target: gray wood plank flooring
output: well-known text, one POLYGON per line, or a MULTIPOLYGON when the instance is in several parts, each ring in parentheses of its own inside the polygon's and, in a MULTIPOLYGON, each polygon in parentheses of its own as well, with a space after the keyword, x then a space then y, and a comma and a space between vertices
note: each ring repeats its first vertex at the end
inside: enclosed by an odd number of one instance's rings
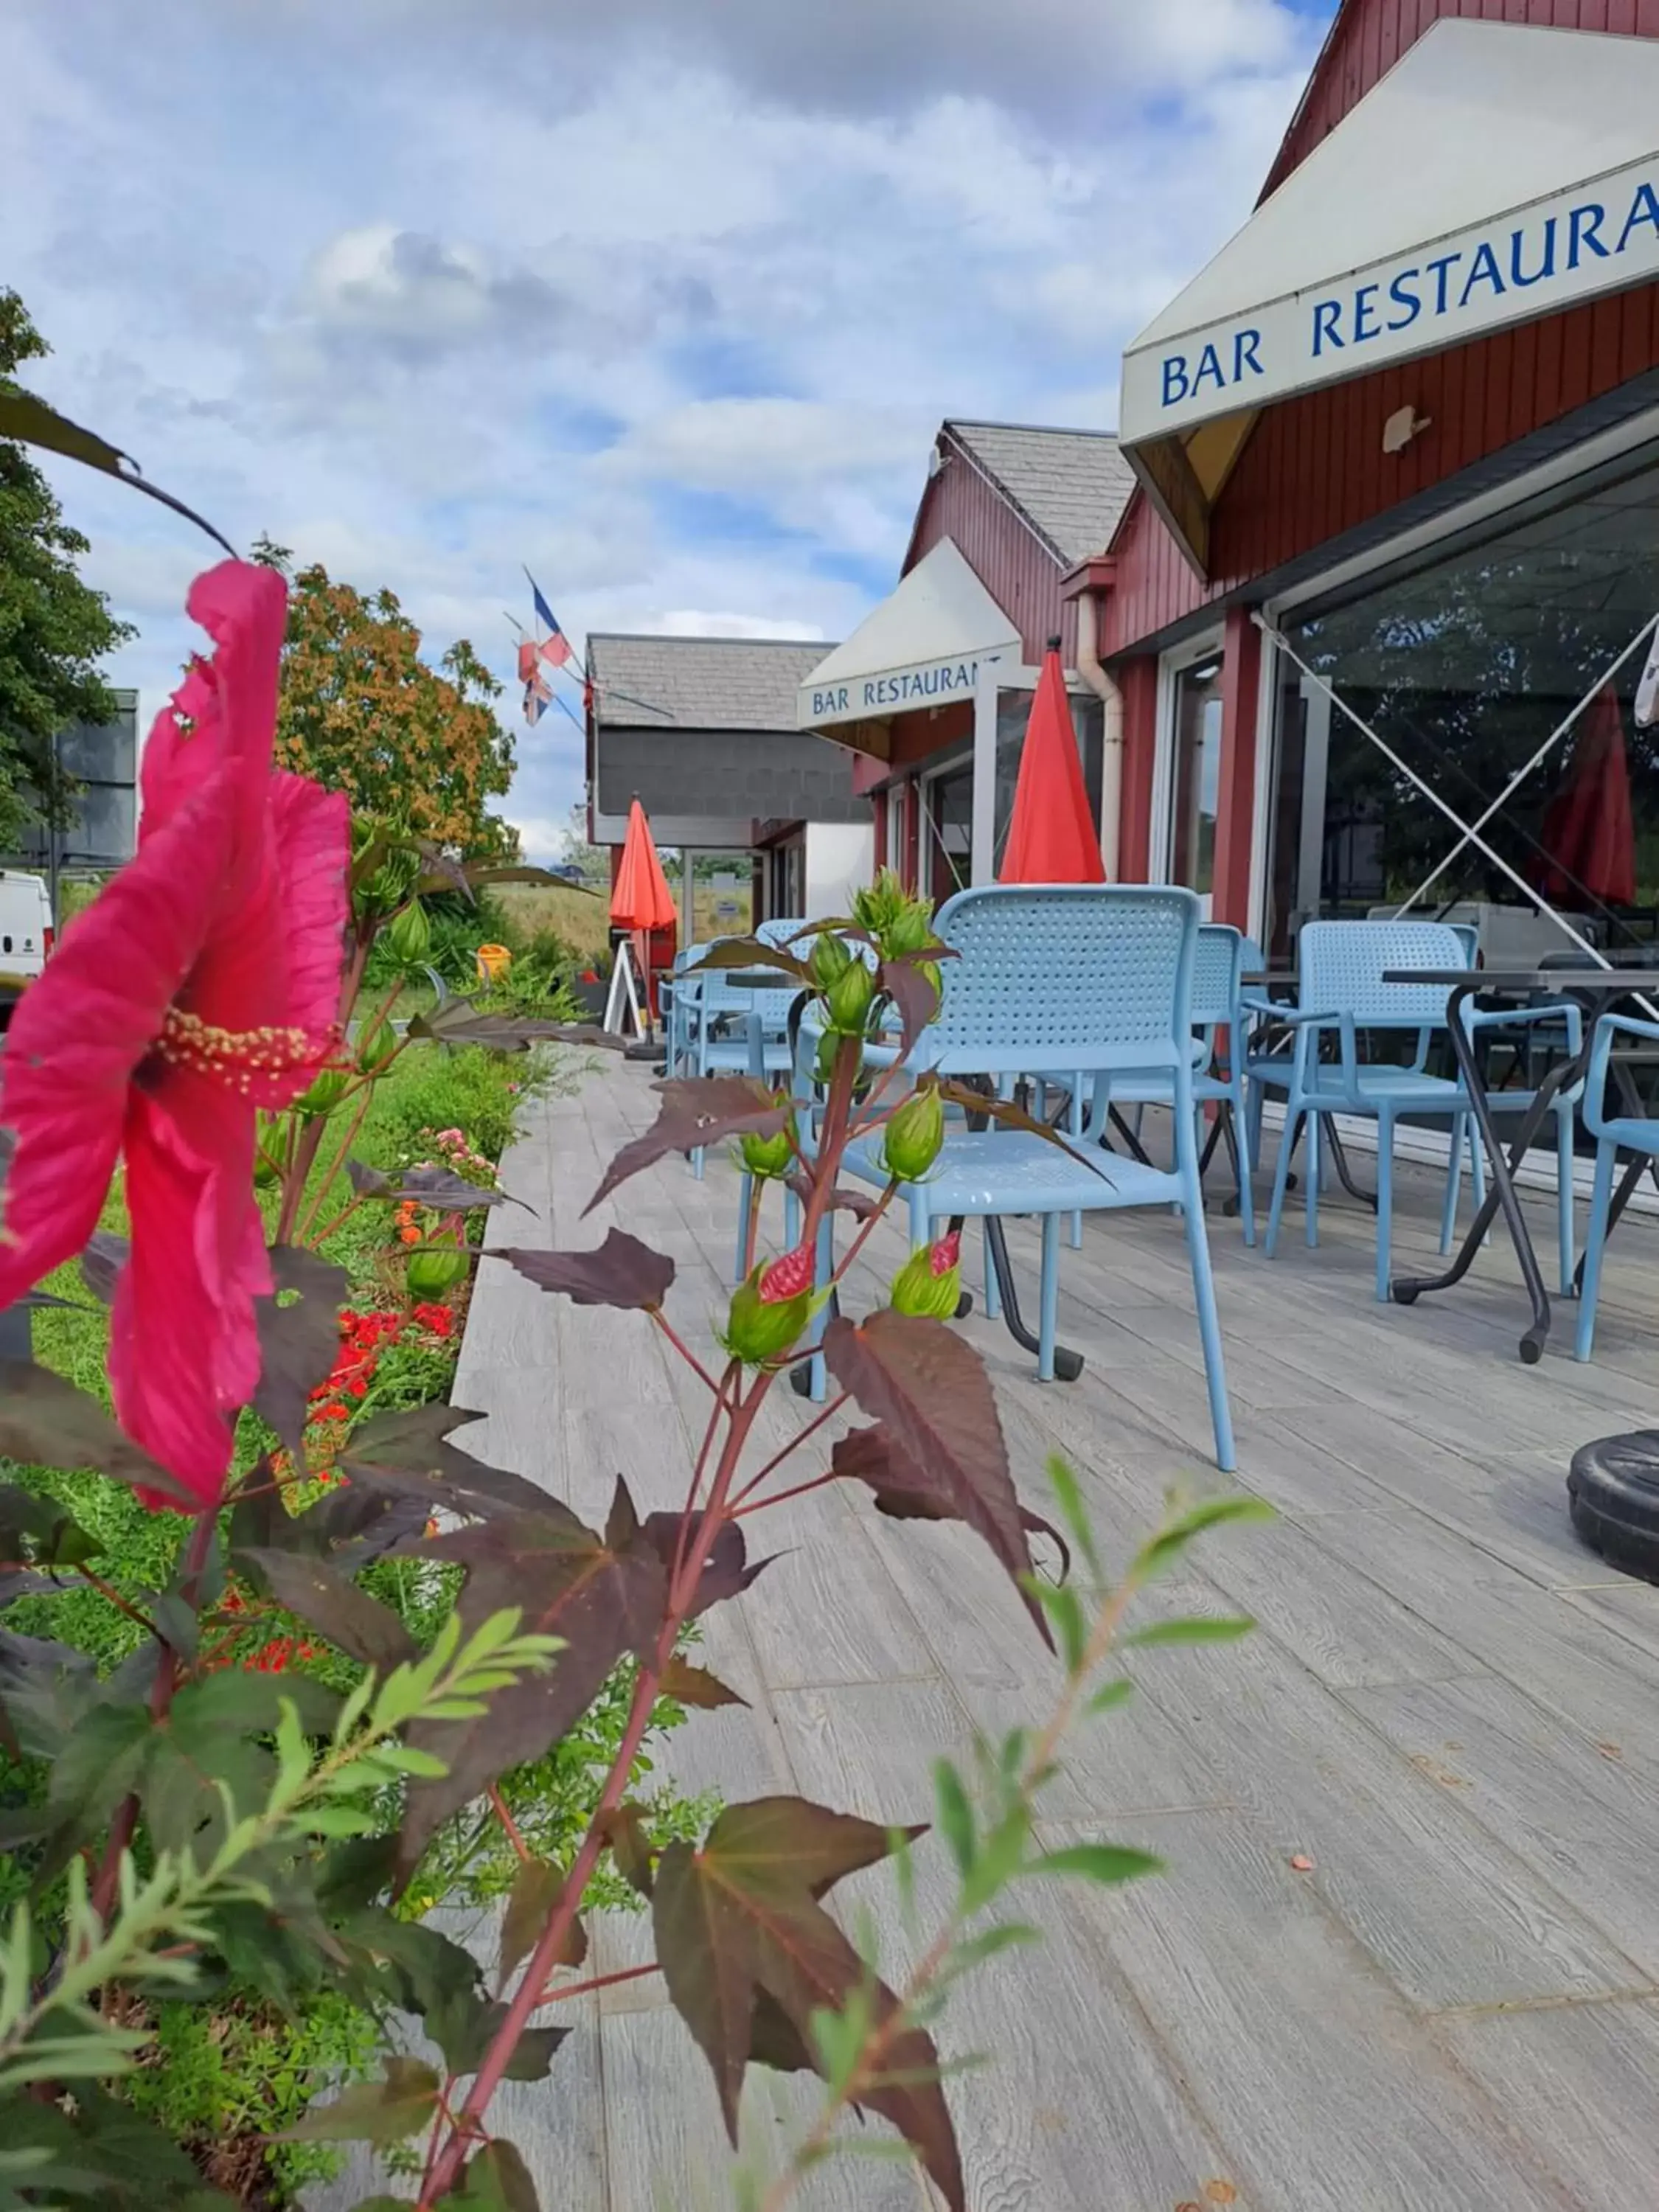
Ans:
MULTIPOLYGON (((1250 1612, 1260 1625, 1242 1645, 1137 1655, 1138 1697, 1080 1738, 1047 1802, 1046 1836, 1143 1843, 1168 1862, 1165 1875, 1118 1893, 1047 1887, 1015 1905, 1046 1936, 963 1985, 940 2028, 945 2050, 989 2059, 951 2083, 975 2212, 1158 2212, 1223 2203, 1263 2212, 1622 2212, 1659 2194, 1648 2101, 1659 2044, 1659 1597, 1579 1547, 1565 1517, 1566 1459, 1588 1437, 1659 1421, 1659 1229, 1632 1218, 1610 1246, 1596 1364, 1571 1362, 1571 1309, 1536 1370, 1515 1358, 1525 1305, 1506 1241, 1496 1236, 1461 1290, 1406 1310, 1373 1302, 1370 1218, 1339 1195, 1323 1203, 1316 1252, 1294 1218, 1272 1264, 1216 1208, 1209 1227, 1239 1440, 1239 1476, 1217 1474, 1179 1226, 1160 1214, 1095 1219, 1061 1262, 1060 1334, 1089 1363, 1077 1384, 1048 1386, 982 1309, 961 1325, 988 1361, 1021 1495, 1043 1510, 1051 1453, 1076 1468, 1112 1563, 1127 1558, 1170 1489, 1256 1492, 1281 1517, 1209 1537, 1147 1611, 1250 1612)), ((738 1797, 784 1788, 890 1820, 927 1816, 932 1759, 1046 1713, 1057 1676, 1004 1575, 964 1528, 886 1522, 864 1497, 830 1492, 791 1503, 750 1530, 779 1559, 745 1598, 709 1617, 703 1658, 750 1701, 680 1730, 663 1763, 681 1785, 738 1797)), ((488 1259, 474 1298, 456 1397, 485 1418, 463 1440, 598 1516, 622 1473, 643 1507, 678 1504, 708 1395, 643 1320, 546 1301, 488 1259)), ((729 2156, 706 2067, 653 1982, 586 2006, 557 2081, 517 2092, 506 2122, 561 2209, 622 2212, 730 2205, 729 2156)), ((701 1182, 671 1159, 584 1218, 605 1160, 654 1115, 647 1071, 608 1060, 530 1114, 489 1243, 592 1245, 617 1222, 676 1258, 669 1317, 701 1348, 732 1267, 736 1177, 714 1153, 701 1182)), ((826 2212, 921 2212, 927 2191, 904 2170, 860 2161, 827 2166, 802 2202, 826 2212)), ((771 2157, 810 2123, 811 2083, 767 2078, 745 2097, 745 2148, 771 2157)), ((1438 1185, 1401 1168, 1395 1240, 1401 1267, 1434 1255, 1438 1185)), ((845 1910, 868 1910, 891 1972, 915 1949, 886 1871, 845 1885, 845 1910)), ((904 1248, 884 1231, 852 1273, 849 1308, 878 1296, 904 1248)), ((601 1968, 644 1957, 647 1929, 623 1917, 594 1931, 601 1968)), ((754 1449, 779 1450, 811 1412, 780 1387, 754 1449)), ((922 1933, 946 1893, 929 1843, 917 1853, 922 1933)), ((1035 1231, 1012 1224, 1010 1246, 1034 1307, 1035 1231)), ((840 1419, 801 1455, 814 1474, 840 1419)), ((968 1278, 980 1290, 980 1239, 969 1236, 968 1278)))

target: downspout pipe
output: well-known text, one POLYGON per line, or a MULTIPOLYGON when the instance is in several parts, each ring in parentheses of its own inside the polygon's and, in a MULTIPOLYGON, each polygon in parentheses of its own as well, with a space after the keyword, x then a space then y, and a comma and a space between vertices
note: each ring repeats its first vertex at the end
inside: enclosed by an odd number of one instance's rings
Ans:
POLYGON ((1120 688, 1098 656, 1099 610, 1103 593, 1087 586, 1077 597, 1076 668, 1080 678, 1100 699, 1103 706, 1103 751, 1100 836, 1103 863, 1108 881, 1120 880, 1121 824, 1125 732, 1124 703, 1120 688))

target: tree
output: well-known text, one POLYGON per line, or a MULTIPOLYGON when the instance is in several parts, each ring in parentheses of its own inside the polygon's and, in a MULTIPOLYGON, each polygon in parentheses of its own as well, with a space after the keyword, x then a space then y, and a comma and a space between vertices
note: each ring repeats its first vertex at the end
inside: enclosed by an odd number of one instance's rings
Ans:
MULTIPOLYGON (((113 720, 117 704, 98 665, 134 632, 111 614, 106 597, 82 582, 75 563, 88 549, 87 538, 66 525, 47 481, 15 443, 0 440, 0 848, 14 848, 24 824, 63 810, 74 788, 54 771, 53 739, 76 722, 100 723, 113 720)), ((15 373, 21 363, 50 352, 15 291, 0 287, 0 390, 15 390, 15 373)))
MULTIPOLYGON (((487 801, 508 791, 514 770, 513 744, 490 705, 501 689, 465 638, 450 646, 435 670, 421 654, 422 635, 389 589, 365 595, 314 563, 293 574, 275 753, 279 764, 348 794, 356 810, 395 822, 467 858, 510 861, 519 858, 517 830, 487 811, 487 801)), ((288 550, 261 538, 253 557, 289 574, 292 560, 288 550)))

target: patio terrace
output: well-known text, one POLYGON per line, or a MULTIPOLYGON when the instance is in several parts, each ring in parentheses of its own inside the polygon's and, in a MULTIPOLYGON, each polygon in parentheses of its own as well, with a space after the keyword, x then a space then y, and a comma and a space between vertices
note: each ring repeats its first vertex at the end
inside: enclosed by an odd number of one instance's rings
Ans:
MULTIPOLYGON (((1212 1205, 1210 1226, 1244 1485, 1279 1509, 1275 1524, 1215 1531, 1158 1605, 1253 1613, 1261 1626, 1243 1644, 1139 1655, 1139 1696, 1081 1736, 1051 1797, 1052 1834, 1137 1842, 1166 1856, 1168 1875, 1115 1893, 1033 1885, 1018 1900, 1048 1940, 981 1970, 952 2002, 940 2043, 991 2062, 951 2087, 975 2212, 1169 2212, 1226 2203, 1249 2212, 1628 2212, 1659 2195, 1659 1591, 1609 1571, 1573 1538, 1562 1486, 1571 1451, 1589 1437, 1659 1420, 1659 1290, 1653 1225, 1632 1218, 1611 1243, 1595 1365, 1573 1365, 1562 1320, 1541 1367, 1516 1359, 1525 1304, 1500 1237, 1460 1291, 1407 1310, 1372 1303, 1370 1220, 1337 1193, 1310 1254, 1295 1215, 1271 1265, 1212 1205)), ((681 1784, 742 1796, 785 1789, 892 1821, 928 1817, 932 1758, 1046 1710, 1054 1670, 991 1554, 962 1528, 890 1523, 838 1488, 780 1510, 763 1531, 779 1558, 744 1598, 708 1617, 705 1659, 750 1705, 692 1717, 665 1762, 681 1784)), ((1093 1218, 1061 1267, 1060 1338, 1087 1354, 1082 1381, 1044 1387, 999 1323, 964 1323, 990 1366, 1022 1495, 1042 1509, 1048 1455, 1070 1458, 1111 1550, 1126 1559, 1175 1482, 1218 1488, 1179 1226, 1154 1214, 1093 1218)), ((600 1518, 619 1469, 644 1505, 679 1504, 700 1391, 641 1322, 539 1295, 499 1261, 484 1262, 455 1395, 489 1417, 467 1442, 600 1518)), ((559 2212, 730 2206, 726 2147, 707 2065, 649 1980, 594 1998, 549 2080, 497 2108, 559 2212)), ((721 1294, 736 1212, 732 1171, 714 1154, 702 1183, 672 1160, 626 1187, 623 1212, 580 1213, 606 1160, 654 1115, 647 1071, 608 1059, 571 1094, 536 1108, 506 1174, 535 1212, 495 1220, 495 1242, 587 1245, 616 1218, 677 1260, 670 1313, 699 1340, 721 1294)), ((823 2212, 921 2212, 922 2186, 905 2167, 845 2158, 817 2174, 799 2201, 823 2212)), ((811 2083, 762 2076, 745 2102, 755 2142, 792 2140, 815 2105, 811 2083)), ((1395 1214, 1400 1266, 1432 1252, 1438 1182, 1402 1169, 1395 1214)), ((890 1978, 905 1951, 890 1876, 879 1869, 836 1893, 876 1912, 890 1978)), ((620 1919, 595 1931, 599 1970, 641 1956, 642 1929, 620 1919)), ((766 1415, 771 1449, 806 1416, 782 1388, 766 1415)), ((1034 1235, 1011 1224, 1016 1266, 1034 1285, 1034 1235)), ((870 1248, 883 1283, 902 1247, 896 1232, 870 1248)))

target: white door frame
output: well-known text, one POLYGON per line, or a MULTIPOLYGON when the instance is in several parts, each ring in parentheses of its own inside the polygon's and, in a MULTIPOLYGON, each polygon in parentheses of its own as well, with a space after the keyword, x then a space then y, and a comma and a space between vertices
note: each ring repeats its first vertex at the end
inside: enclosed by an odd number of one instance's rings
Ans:
POLYGON ((1175 787, 1175 720, 1178 677, 1188 668, 1224 654, 1225 633, 1218 628, 1168 649, 1159 656, 1156 708, 1156 738, 1151 805, 1152 815, 1148 878, 1158 884, 1170 883, 1173 839, 1172 801, 1175 787))

